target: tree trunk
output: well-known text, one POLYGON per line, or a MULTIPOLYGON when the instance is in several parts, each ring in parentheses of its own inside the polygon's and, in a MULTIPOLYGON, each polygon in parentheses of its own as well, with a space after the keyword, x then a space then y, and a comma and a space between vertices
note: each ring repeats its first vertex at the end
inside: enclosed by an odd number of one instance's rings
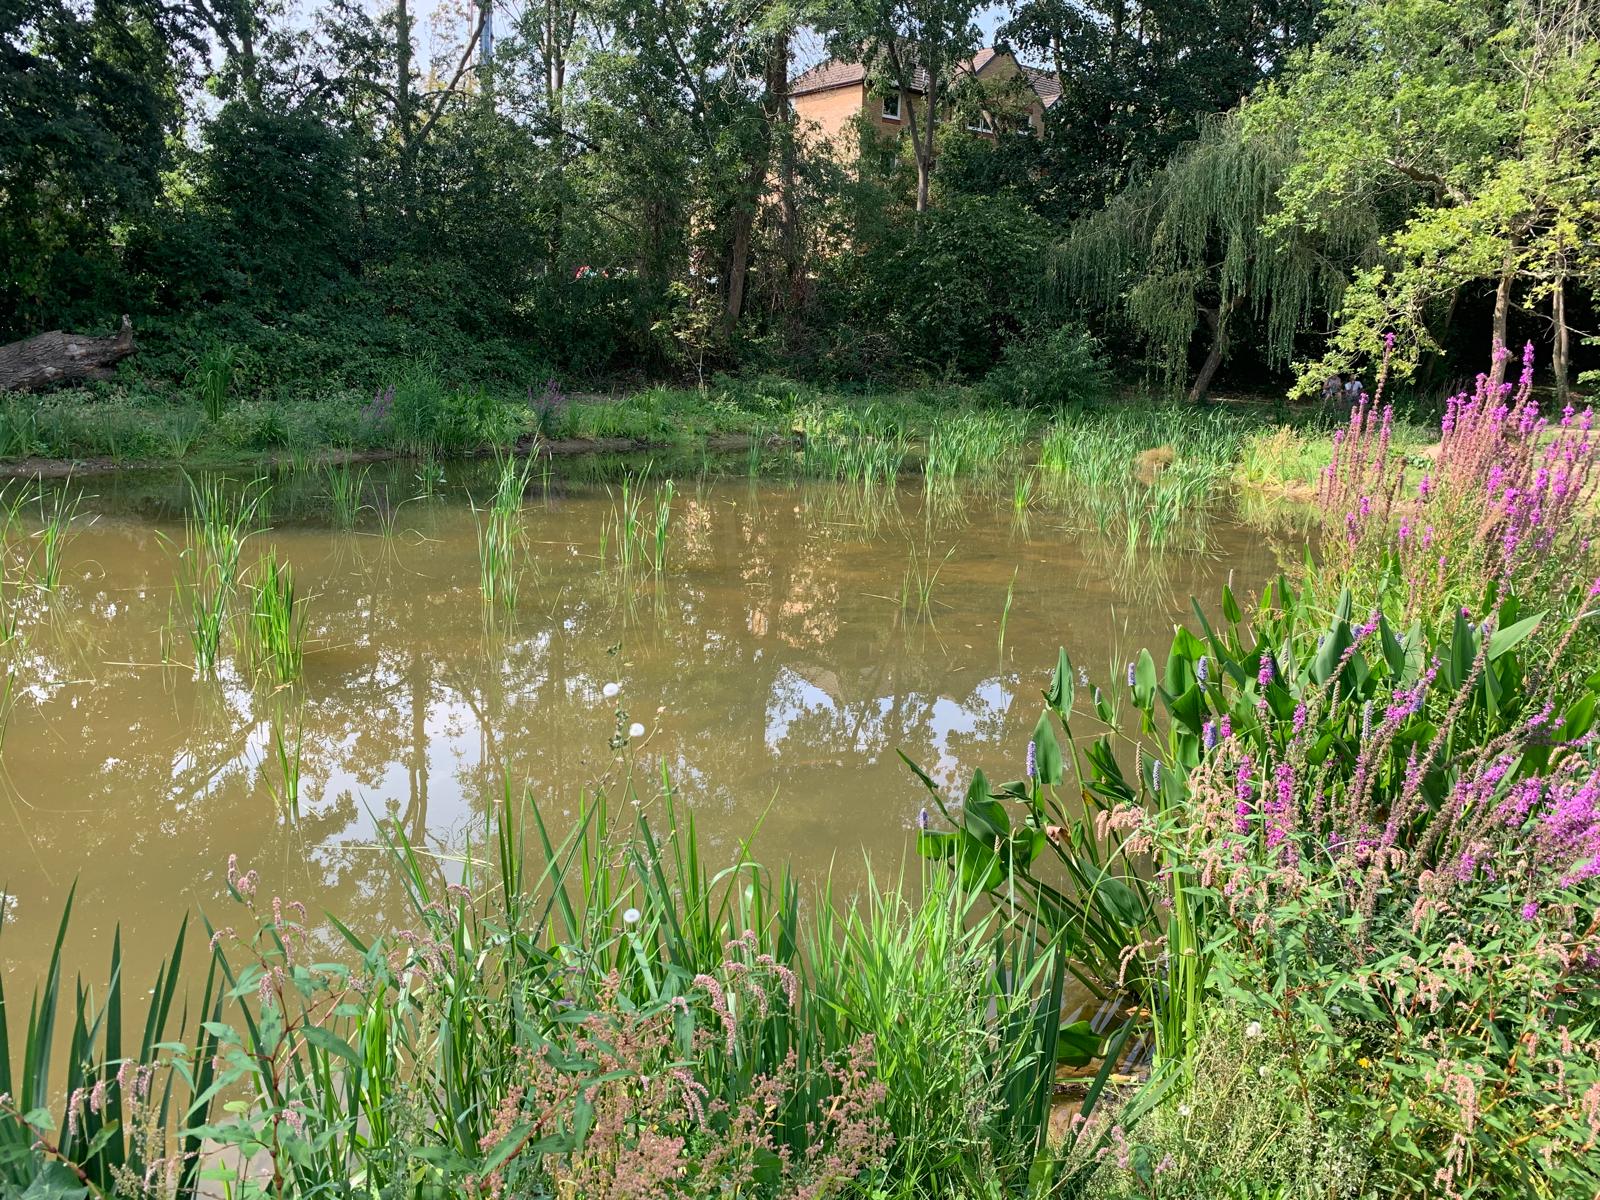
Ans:
POLYGON ((1502 384, 1505 378, 1509 349, 1507 341, 1510 299, 1514 273, 1512 259, 1514 248, 1508 249, 1496 293, 1492 330, 1493 358, 1490 375, 1491 383, 1496 387, 1502 384))
MULTIPOLYGON (((1188 400, 1192 403, 1203 402, 1207 397, 1210 384, 1223 359, 1226 349, 1226 339, 1218 330, 1214 334, 1211 348, 1196 377, 1188 393, 1188 400)), ((1215 330, 1217 324, 1214 313, 1207 309, 1209 322, 1215 330)))
MULTIPOLYGON (((925 212, 929 208, 931 196, 931 182, 936 146, 937 106, 940 102, 938 83, 933 71, 929 71, 926 95, 927 109, 920 147, 916 147, 917 180, 916 212, 925 212)), ((913 138, 917 137, 914 129, 913 138)))
POLYGON ((97 337, 53 331, 0 347, 0 390, 37 390, 86 379, 110 379, 112 365, 136 351, 130 319, 124 314, 118 335, 110 337, 97 337))
POLYGON ((737 324, 742 311, 750 258, 752 231, 754 223, 754 199, 747 195, 739 199, 733 218, 734 229, 730 250, 728 281, 723 318, 725 330, 731 332, 737 324))
POLYGON ((1204 308, 1200 310, 1212 332, 1212 344, 1207 356, 1188 393, 1188 400, 1192 403, 1198 403, 1206 399, 1211 382, 1226 354, 1228 347, 1226 316, 1243 304, 1245 297, 1241 294, 1230 301, 1226 308, 1204 308))
POLYGON ((1568 329, 1565 317, 1565 298, 1564 275, 1557 277, 1552 296, 1552 317, 1554 328, 1552 364, 1556 387, 1558 403, 1565 407, 1569 399, 1569 348, 1568 329))
POLYGON ((735 328, 743 311, 750 263, 752 237, 758 209, 769 177, 774 137, 783 137, 787 114, 787 85, 789 46, 787 35, 781 32, 774 35, 765 63, 762 102, 762 132, 754 147, 733 218, 734 229, 731 241, 727 291, 725 296, 724 327, 729 333, 735 328))

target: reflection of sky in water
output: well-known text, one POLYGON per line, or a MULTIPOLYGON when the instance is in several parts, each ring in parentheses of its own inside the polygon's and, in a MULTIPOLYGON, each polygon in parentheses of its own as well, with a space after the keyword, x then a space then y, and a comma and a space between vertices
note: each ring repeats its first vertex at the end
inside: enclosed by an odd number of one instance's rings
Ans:
POLYGON ((47 951, 65 891, 80 877, 76 922, 98 958, 119 919, 132 960, 164 953, 181 909, 219 909, 221 873, 230 852, 261 871, 265 893, 297 897, 378 931, 406 918, 381 846, 385 826, 403 832, 457 878, 463 853, 480 856, 506 781, 533 794, 556 825, 571 822, 583 795, 635 782, 641 804, 655 804, 663 769, 713 857, 725 856, 759 823, 758 854, 773 865, 791 859, 802 874, 859 871, 862 850, 898 862, 924 793, 896 755, 902 749, 954 799, 980 765, 994 778, 1015 777, 1058 643, 1096 675, 1186 617, 1190 592, 1210 597, 1235 568, 1249 591, 1273 561, 1256 534, 1221 527, 1221 557, 1173 557, 1160 572, 1131 569, 1042 512, 1019 532, 1006 499, 977 498, 924 519, 919 489, 867 520, 836 489, 733 483, 679 486, 683 528, 666 578, 625 583, 597 557, 612 499, 604 489, 575 487, 557 505, 532 497, 524 514, 532 562, 518 616, 501 628, 488 627, 478 598, 474 520, 463 504, 409 504, 400 538, 329 533, 316 510, 275 495, 276 528, 247 546, 246 567, 271 542, 295 567, 311 630, 302 685, 281 693, 254 686, 231 647, 213 682, 161 662, 188 654, 173 612, 172 554, 155 535, 180 536, 167 496, 126 477, 101 489, 101 503, 153 514, 87 525, 69 551, 69 587, 53 602, 22 592, 26 639, 13 656, 17 685, 0 774, 0 882, 20 895, 0 948, 6 972, 27 974, 47 951), (954 547, 937 584, 934 625, 907 615, 896 603, 908 564, 954 547), (301 744, 299 814, 282 811, 279 748, 301 744), (620 721, 644 723, 649 737, 619 754, 606 744, 620 721), (997 620, 1016 571, 1004 654, 997 643, 997 620))
MULTIPOLYGON (((886 753, 895 751, 886 735, 885 722, 896 706, 894 696, 867 697, 849 721, 841 710, 839 699, 824 687, 806 679, 794 668, 784 668, 774 682, 766 707, 765 745, 775 754, 781 754, 791 725, 803 714, 824 714, 852 735, 848 746, 867 763, 875 763, 886 753)), ((918 764, 938 782, 952 788, 957 785, 962 763, 951 742, 955 734, 975 734, 984 724, 1000 721, 1011 707, 1013 697, 1000 678, 990 678, 961 698, 945 695, 922 697, 929 710, 924 725, 929 734, 935 757, 918 764)))

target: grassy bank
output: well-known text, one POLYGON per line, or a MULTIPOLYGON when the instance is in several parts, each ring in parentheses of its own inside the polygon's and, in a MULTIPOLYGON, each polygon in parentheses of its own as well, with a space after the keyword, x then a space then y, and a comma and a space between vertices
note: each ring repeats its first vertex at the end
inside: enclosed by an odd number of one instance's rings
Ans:
MULTIPOLYGON (((182 390, 117 385, 0 396, 0 470, 19 475, 138 466, 230 467, 396 457, 449 458, 539 443, 553 453, 655 449, 677 453, 760 444, 810 443, 810 474, 883 479, 910 469, 947 477, 1036 463, 1096 488, 1136 476, 1146 483, 1167 468, 1278 495, 1299 493, 1327 456, 1329 416, 1319 411, 1286 412, 1257 402, 1228 402, 1195 410, 1131 393, 1103 403, 1024 404, 993 386, 930 385, 889 391, 835 390, 779 378, 718 379, 704 390, 663 386, 569 394, 554 382, 522 393, 448 387, 429 371, 413 369, 372 394, 336 389, 315 398, 293 395, 263 399, 237 396, 224 375, 182 390)), ((1401 437, 1420 446, 1427 433, 1408 430, 1401 437)))

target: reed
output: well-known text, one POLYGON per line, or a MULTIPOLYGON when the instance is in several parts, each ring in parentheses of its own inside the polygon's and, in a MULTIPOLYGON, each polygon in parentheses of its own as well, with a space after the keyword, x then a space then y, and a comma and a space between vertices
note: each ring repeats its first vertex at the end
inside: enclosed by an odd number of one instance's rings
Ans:
POLYGON ((33 580, 35 586, 44 592, 55 592, 59 586, 66 552, 75 536, 73 525, 81 507, 82 493, 70 487, 47 489, 41 486, 37 492, 40 525, 34 536, 32 560, 35 565, 33 580))
POLYGON ((354 529, 365 506, 361 500, 371 469, 367 464, 354 469, 348 462, 329 466, 326 471, 329 500, 334 524, 339 529, 348 531, 354 529))
POLYGON ((934 593, 941 572, 955 552, 955 546, 949 547, 941 558, 935 559, 931 545, 920 549, 914 543, 910 550, 908 566, 903 577, 901 593, 901 619, 924 621, 934 625, 934 593))
POLYGON ((247 620, 252 656, 256 669, 281 685, 300 679, 303 665, 306 615, 305 601, 297 596, 291 564, 280 562, 275 548, 266 553, 256 565, 249 588, 249 608, 247 620))
POLYGON ((190 507, 185 516, 182 546, 162 538, 175 552, 175 604, 182 617, 181 624, 190 641, 195 669, 201 675, 214 674, 220 658, 229 615, 235 600, 244 545, 253 532, 266 491, 265 482, 255 479, 236 492, 224 476, 209 476, 197 481, 189 477, 190 507))
POLYGON ((1006 634, 1010 615, 1013 603, 1015 585, 1020 566, 1014 567, 1013 574, 1009 582, 998 626, 997 641, 997 649, 998 655, 1003 662, 1006 634))
MULTIPOLYGON (((1045 1136, 1057 1061, 1084 1061, 1101 1039, 1061 1019, 1065 973, 1062 947, 932 873, 919 885, 871 886, 860 903, 842 910, 825 888, 818 904, 802 907, 794 881, 761 868, 742 839, 722 866, 708 864, 694 827, 664 780, 659 794, 614 807, 602 796, 587 797, 560 839, 539 807, 504 788, 489 837, 450 867, 383 824, 389 864, 410 913, 400 934, 369 939, 334 917, 346 962, 331 962, 302 909, 231 859, 226 879, 240 914, 216 933, 192 1032, 177 1013, 183 935, 151 993, 142 1041, 122 1043, 120 961, 116 948, 104 1007, 79 986, 65 1089, 51 1084, 68 905, 46 981, 22 1030, 0 999, 1 1059, 0 1170, 8 1194, 22 1194, 41 1177, 111 1195, 125 1165, 146 1170, 159 1143, 173 1189, 186 1196, 202 1172, 219 1194, 253 1194, 246 1171, 282 1200, 341 1194, 353 1178, 377 1194, 467 1195, 471 1180, 493 1180, 507 1194, 595 1195, 606 1179, 633 1181, 628 1151, 644 1143, 670 1155, 679 1195, 716 1195, 751 1162, 769 1163, 770 1177, 739 1195, 789 1195, 823 1182, 829 1195, 1007 1194, 1061 1174, 1064 1153, 1045 1136), (663 1078, 685 1101, 652 1108, 650 1122, 596 1123, 593 1113, 628 1111, 663 1078), (23 1079, 9 1076, 12 1047, 24 1051, 23 1079)), ((1089 1093, 1092 1109, 1117 1058, 1111 1053, 1089 1093)))
POLYGON ((507 612, 515 609, 519 595, 520 515, 523 499, 532 471, 533 457, 519 458, 508 455, 500 459, 495 491, 484 518, 477 523, 477 539, 480 569, 480 592, 485 603, 507 612))
POLYGON ((238 351, 231 344, 215 343, 199 355, 190 371, 190 382, 200 398, 206 419, 212 426, 222 421, 231 395, 238 368, 238 351))
POLYGON ((675 484, 669 479, 660 484, 647 502, 645 488, 649 473, 648 467, 638 475, 625 474, 613 496, 612 512, 602 527, 600 557, 606 562, 608 549, 614 553, 616 566, 624 581, 646 571, 658 577, 667 570, 672 508, 676 493, 675 484))

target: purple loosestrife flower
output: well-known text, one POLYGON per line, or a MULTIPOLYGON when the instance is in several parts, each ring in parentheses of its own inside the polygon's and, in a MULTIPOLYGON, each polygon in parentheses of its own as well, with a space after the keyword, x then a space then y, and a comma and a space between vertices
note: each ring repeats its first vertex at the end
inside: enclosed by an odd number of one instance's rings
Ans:
POLYGON ((1219 739, 1225 742, 1231 739, 1232 735, 1231 718, 1226 714, 1222 716, 1219 724, 1218 733, 1219 739))
POLYGON ((1237 772, 1235 791, 1236 798, 1234 827, 1236 832, 1240 834, 1248 833, 1250 826, 1250 819, 1254 812, 1252 801, 1253 792, 1250 780, 1250 775, 1253 763, 1248 755, 1241 759, 1237 772))
POLYGON ((1270 685, 1274 677, 1274 664, 1270 653, 1263 653, 1258 670, 1258 686, 1263 690, 1270 685))
POLYGON ((1291 763, 1281 762, 1275 769, 1275 796, 1264 800, 1263 809, 1267 818, 1266 846, 1269 850, 1276 849, 1284 844, 1289 835, 1295 784, 1295 771, 1291 763))
POLYGON ((1535 901, 1529 901, 1521 908, 1521 916, 1523 921, 1530 922, 1536 919, 1540 910, 1539 904, 1535 901))

